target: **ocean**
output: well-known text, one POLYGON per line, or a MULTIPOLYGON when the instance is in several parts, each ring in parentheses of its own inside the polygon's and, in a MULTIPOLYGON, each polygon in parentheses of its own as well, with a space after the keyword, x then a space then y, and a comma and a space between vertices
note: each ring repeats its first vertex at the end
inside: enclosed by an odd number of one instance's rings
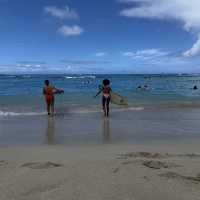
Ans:
POLYGON ((93 112, 99 108, 100 100, 99 98, 95 99, 93 97, 98 89, 98 85, 101 84, 103 79, 106 78, 110 79, 112 89, 123 96, 128 100, 130 109, 144 109, 145 107, 180 106, 190 106, 194 107, 200 105, 200 90, 193 90, 194 85, 200 86, 200 75, 0 75, 0 116, 9 115, 33 115, 40 114, 45 112, 45 107, 42 93, 43 83, 45 79, 49 79, 54 86, 65 90, 65 95, 57 95, 56 101, 57 111, 66 109, 69 111, 71 107, 76 112, 93 112), (138 86, 148 85, 148 90, 137 89, 138 86))
POLYGON ((59 75, 0 75, 0 145, 15 144, 83 144, 88 143, 92 144, 107 143, 138 142, 164 140, 169 140, 173 141, 186 138, 195 138, 200 136, 199 132, 200 128, 199 121, 200 121, 200 75, 177 74, 143 75, 95 75, 91 74, 85 75, 69 75, 65 74, 59 75), (128 102, 128 106, 124 107, 111 105, 110 119, 104 119, 101 109, 101 98, 93 98, 104 78, 110 79, 112 89, 126 98, 128 102), (54 118, 49 118, 46 114, 44 98, 42 94, 43 84, 45 79, 49 79, 52 85, 65 90, 64 95, 56 95, 56 104, 55 106, 56 114, 54 118), (144 85, 148 86, 147 90, 143 90, 144 85), (192 90, 195 85, 199 88, 196 90, 192 90), (140 85, 142 89, 138 89, 140 85))

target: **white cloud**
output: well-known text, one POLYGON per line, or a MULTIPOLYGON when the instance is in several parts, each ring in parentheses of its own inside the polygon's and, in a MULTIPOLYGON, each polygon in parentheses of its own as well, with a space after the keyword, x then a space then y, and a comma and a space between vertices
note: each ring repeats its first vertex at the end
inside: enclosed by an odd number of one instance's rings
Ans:
POLYGON ((167 57, 169 54, 169 52, 164 51, 157 49, 144 49, 146 50, 141 50, 133 52, 126 52, 122 53, 123 55, 132 59, 147 60, 157 59, 163 57, 167 57))
POLYGON ((46 62, 42 61, 19 61, 21 62, 17 62, 16 67, 23 68, 33 68, 31 69, 38 68, 44 68, 42 67, 46 66, 46 62))
POLYGON ((79 26, 77 25, 70 26, 66 25, 64 25, 58 29, 58 32, 62 35, 66 37, 74 36, 78 36, 82 34, 84 30, 79 26))
POLYGON ((72 65, 88 65, 103 64, 108 64, 112 63, 110 61, 102 60, 101 61, 95 60, 74 60, 64 59, 60 61, 63 63, 64 63, 72 65))
POLYGON ((199 55, 200 53, 200 35, 197 41, 193 46, 192 48, 183 53, 183 56, 186 57, 191 57, 195 55, 199 55))
POLYGON ((97 57, 103 57, 107 55, 107 53, 105 52, 98 52, 94 55, 97 57))
POLYGON ((196 35, 197 39, 197 41, 193 46, 192 48, 183 53, 183 56, 190 57, 200 55, 200 1, 198 0, 118 0, 122 3, 128 3, 129 7, 123 9, 120 13, 122 16, 129 17, 145 18, 152 19, 157 19, 161 20, 166 19, 172 19, 180 21, 183 23, 183 27, 185 30, 190 32, 196 35), (130 3, 134 4, 130 6, 130 3))
POLYGON ((37 64, 18 64, 15 66, 22 68, 30 68, 34 69, 35 68, 39 68, 43 67, 43 65, 37 64))
POLYGON ((64 19, 78 19, 79 17, 78 13, 70 8, 69 6, 65 6, 64 8, 59 8, 55 6, 46 6, 44 9, 46 13, 47 13, 53 16, 63 20, 64 19))
POLYGON ((146 50, 133 51, 123 52, 122 55, 129 58, 129 59, 133 61, 133 63, 137 64, 141 66, 154 66, 158 67, 162 66, 163 67, 182 66, 187 64, 188 63, 188 65, 192 63, 186 62, 190 60, 190 59, 183 59, 183 58, 179 56, 179 57, 173 53, 165 51, 158 49, 144 49, 146 50))

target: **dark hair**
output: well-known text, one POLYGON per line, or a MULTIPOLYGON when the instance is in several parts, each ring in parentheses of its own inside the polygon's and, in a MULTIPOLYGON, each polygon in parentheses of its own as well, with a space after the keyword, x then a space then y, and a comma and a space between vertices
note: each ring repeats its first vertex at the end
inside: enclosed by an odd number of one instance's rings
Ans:
POLYGON ((103 80, 103 85, 106 86, 110 84, 110 80, 106 79, 103 80))
POLYGON ((49 80, 45 80, 44 84, 45 82, 45 85, 49 86, 49 80))
POLYGON ((198 88, 196 85, 192 88, 195 90, 199 89, 198 88))

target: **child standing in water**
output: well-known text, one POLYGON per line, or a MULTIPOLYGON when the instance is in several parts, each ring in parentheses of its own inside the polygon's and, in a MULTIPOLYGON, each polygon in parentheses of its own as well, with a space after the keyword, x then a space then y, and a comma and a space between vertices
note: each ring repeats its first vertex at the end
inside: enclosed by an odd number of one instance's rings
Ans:
POLYGON ((45 97, 47 107, 47 111, 48 115, 52 114, 53 116, 54 112, 54 103, 55 99, 54 94, 59 94, 64 93, 64 91, 56 88, 52 86, 50 86, 49 80, 45 80, 44 84, 45 84, 44 88, 43 89, 43 93, 45 97))
POLYGON ((108 79, 104 79, 103 81, 103 85, 95 96, 96 98, 101 92, 102 94, 102 105, 104 113, 104 114, 107 118, 109 115, 109 106, 111 98, 111 92, 112 90, 110 86, 110 81, 108 79))

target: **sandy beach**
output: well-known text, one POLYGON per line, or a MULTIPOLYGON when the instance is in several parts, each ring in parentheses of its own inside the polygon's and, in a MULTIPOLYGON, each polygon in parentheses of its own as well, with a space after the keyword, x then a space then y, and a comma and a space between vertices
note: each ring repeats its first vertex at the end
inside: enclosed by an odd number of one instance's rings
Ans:
POLYGON ((0 23, 1 27, 0 44, 0 200, 200 200, 200 0, 72 0, 0 0, 0 23))
POLYGON ((199 168, 200 164, 199 143, 200 142, 196 141, 187 145, 183 143, 178 145, 173 144, 147 145, 94 145, 70 146, 66 147, 62 146, 38 146, 4 147, 0 148, 0 200, 40 200, 44 199, 53 200, 71 199, 78 200, 112 200, 145 200, 149 199, 178 200, 197 200, 200 196, 200 172, 199 168))
MULTIPOLYGON (((72 96, 72 100, 70 95, 57 97, 56 106, 56 115, 48 117, 45 112, 42 98, 25 96, 6 96, 7 92, 4 92, 0 99, 0 200, 132 200, 200 200, 200 142, 199 131, 200 111, 197 99, 181 100, 180 97, 168 95, 165 103, 166 95, 160 96, 160 90, 156 93, 152 92, 152 96, 148 93, 130 93, 127 87, 127 93, 134 101, 127 107, 119 107, 112 105, 109 119, 104 117, 98 100, 93 103, 89 94, 93 94, 96 87, 100 80, 95 81, 90 89, 85 90, 82 95, 78 96, 81 82, 76 80, 77 89, 72 96), (161 100, 155 98, 159 96, 161 100)), ((132 78, 143 81, 143 77, 124 77, 118 76, 117 81, 122 87, 125 80, 132 84, 132 78)), ((43 76, 35 77, 31 78, 32 84, 36 84, 36 88, 41 92, 40 84, 43 80, 43 76)), ((66 81, 61 77, 53 78, 66 88, 70 84, 74 85, 74 80, 66 81)), ((171 80, 175 79, 175 85, 190 78, 186 77, 179 78, 172 76, 171 80)), ((153 77, 156 85, 159 80, 165 85, 165 81, 159 77, 153 77)), ((24 79, 14 77, 13 81, 18 81, 24 85, 24 79)), ((196 76, 191 79, 197 81, 196 76)), ((183 90, 187 94, 191 91, 183 90)), ((5 83, 10 82, 6 79, 5 83)))

